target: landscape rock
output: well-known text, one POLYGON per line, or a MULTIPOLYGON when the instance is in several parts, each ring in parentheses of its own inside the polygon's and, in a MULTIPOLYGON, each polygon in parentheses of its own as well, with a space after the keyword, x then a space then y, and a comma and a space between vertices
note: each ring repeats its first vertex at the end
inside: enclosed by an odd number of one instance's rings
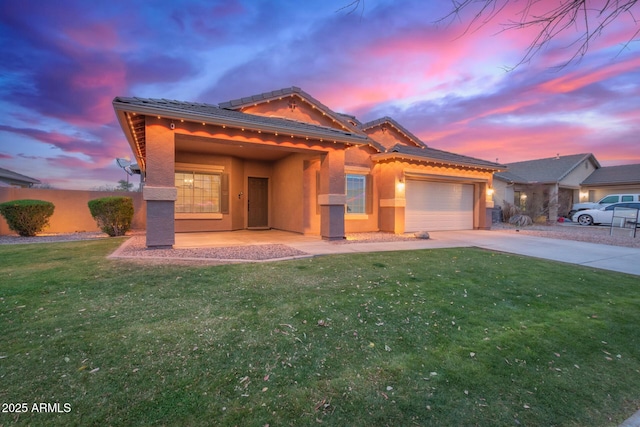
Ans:
POLYGON ((426 231, 419 231, 414 234, 415 237, 419 239, 429 239, 430 237, 429 233, 426 231))

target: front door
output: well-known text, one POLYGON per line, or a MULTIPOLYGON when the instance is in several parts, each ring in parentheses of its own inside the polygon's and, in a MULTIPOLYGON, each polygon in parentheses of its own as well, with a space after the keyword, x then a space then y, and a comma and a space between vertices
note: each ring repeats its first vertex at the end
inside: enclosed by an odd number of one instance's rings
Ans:
POLYGON ((248 177, 248 200, 247 204, 248 212, 248 228, 268 228, 268 178, 256 178, 248 177))

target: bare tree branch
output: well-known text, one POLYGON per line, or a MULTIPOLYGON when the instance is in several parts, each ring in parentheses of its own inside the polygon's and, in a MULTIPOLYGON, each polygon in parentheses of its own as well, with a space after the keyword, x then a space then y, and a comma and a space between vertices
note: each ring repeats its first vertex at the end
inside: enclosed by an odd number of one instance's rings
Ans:
MULTIPOLYGON (((619 51, 618 56, 627 49, 632 42, 640 40, 640 24, 633 12, 639 0, 560 0, 558 5, 537 13, 534 11, 540 8, 541 0, 526 0, 522 2, 522 9, 517 14, 520 18, 501 24, 502 28, 498 33, 510 30, 537 28, 538 32, 533 37, 526 49, 524 54, 517 64, 506 69, 514 69, 523 64, 528 63, 542 50, 550 46, 552 42, 572 33, 576 34, 573 40, 569 41, 566 47, 572 47, 573 51, 568 60, 557 68, 562 68, 574 62, 578 62, 587 54, 595 40, 603 34, 606 28, 624 15, 630 16, 638 29, 630 35, 619 51)), ((451 11, 435 22, 440 23, 453 20, 468 23, 460 37, 479 30, 501 14, 509 4, 513 4, 515 0, 451 0, 451 11), (470 19, 463 18, 463 13, 472 10, 470 19)), ((353 0, 337 11, 349 9, 348 13, 352 13, 361 8, 361 16, 365 8, 364 0, 353 0)))
MULTIPOLYGON (((529 62, 543 49, 548 47, 552 42, 571 32, 577 33, 576 37, 568 43, 568 47, 574 47, 573 53, 565 63, 561 64, 560 68, 579 60, 587 54, 594 40, 602 35, 606 27, 625 14, 631 17, 634 23, 638 26, 638 21, 635 17, 632 10, 637 4, 638 0, 608 0, 600 6, 596 7, 591 5, 598 2, 594 0, 569 0, 561 1, 559 5, 536 15, 534 11, 539 0, 527 0, 518 14, 521 18, 517 20, 510 20, 502 25, 503 29, 499 32, 516 29, 537 28, 538 31, 529 44, 522 58, 512 69, 529 62)), ((469 9, 478 8, 473 14, 463 34, 475 31, 484 26, 499 15, 512 0, 452 0, 452 9, 448 14, 435 22, 441 22, 453 19, 464 21, 462 14, 469 9)), ((640 38, 640 28, 628 36, 628 40, 622 47, 621 52, 629 47, 630 43, 640 38)))
POLYGON ((348 14, 355 12, 358 8, 362 7, 362 14, 364 11, 364 0, 353 0, 352 2, 338 9, 336 12, 339 12, 344 10, 349 9, 347 13, 348 14))

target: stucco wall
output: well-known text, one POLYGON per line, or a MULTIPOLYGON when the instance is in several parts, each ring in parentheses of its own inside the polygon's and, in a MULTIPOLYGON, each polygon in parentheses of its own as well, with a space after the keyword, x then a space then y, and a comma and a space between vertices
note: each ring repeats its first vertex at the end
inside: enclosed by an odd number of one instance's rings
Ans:
POLYGON ((640 186, 627 185, 629 186, 612 186, 590 187, 584 187, 579 191, 588 197, 581 197, 580 200, 582 202, 590 201, 588 202, 596 202, 608 195, 615 194, 640 194, 640 186))
POLYGON ((498 179, 493 179, 493 186, 494 192, 492 198, 493 198, 494 206, 504 207, 505 200, 507 203, 514 204, 514 188, 513 184, 509 184, 503 181, 498 179))
POLYGON ((303 192, 304 188, 303 164, 306 156, 293 154, 275 163, 273 170, 272 181, 271 185, 272 193, 271 226, 276 229, 302 233, 304 232, 303 225, 304 206, 303 202, 304 198, 303 192))
POLYGON ((343 127, 335 123, 333 119, 312 106, 306 102, 302 101, 299 97, 294 97, 297 106, 293 109, 290 108, 291 97, 288 96, 278 100, 272 100, 267 103, 261 103, 254 106, 245 106, 242 111, 246 113, 271 117, 282 117, 303 122, 341 129, 343 127))
MULTIPOLYGON (((50 220, 50 226, 44 232, 66 233, 71 232, 87 232, 100 231, 88 208, 88 201, 95 199, 110 196, 125 196, 133 198, 134 208, 134 216, 131 229, 144 231, 146 223, 146 205, 142 198, 142 193, 136 192, 113 192, 69 190, 19 188, 0 188, 0 203, 8 201, 24 199, 32 199, 48 201, 55 205, 54 213, 50 220)), ((15 234, 8 226, 4 218, 0 215, 0 235, 15 234)))
POLYGON ((303 166, 303 190, 304 198, 303 203, 304 207, 303 218, 303 233, 311 235, 320 235, 320 207, 318 201, 318 187, 319 185, 318 176, 320 172, 320 158, 312 158, 304 161, 303 166))
POLYGON ((582 181, 583 181, 596 170, 594 164, 590 160, 586 160, 581 164, 574 169, 559 183, 561 187, 566 187, 574 189, 578 189, 582 181))
POLYGON ((371 155, 378 152, 368 146, 361 145, 359 146, 351 146, 345 150, 345 167, 350 165, 357 166, 372 167, 373 163, 371 159, 371 155))

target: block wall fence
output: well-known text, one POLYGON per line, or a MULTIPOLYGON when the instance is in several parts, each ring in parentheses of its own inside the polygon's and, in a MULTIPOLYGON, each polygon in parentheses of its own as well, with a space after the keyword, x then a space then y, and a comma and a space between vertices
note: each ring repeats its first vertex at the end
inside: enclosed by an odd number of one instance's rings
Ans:
MULTIPOLYGON (((134 206, 134 217, 132 223, 132 230, 144 230, 146 226, 146 204, 143 199, 141 192, 115 192, 72 190, 40 189, 22 188, 0 187, 0 203, 14 200, 29 199, 48 201, 55 205, 54 215, 50 218, 50 225, 43 232, 61 233, 84 232, 93 232, 100 231, 88 208, 88 201, 95 199, 110 196, 121 196, 132 197, 134 206)), ((0 214, 0 235, 17 234, 10 230, 4 218, 0 214)))

